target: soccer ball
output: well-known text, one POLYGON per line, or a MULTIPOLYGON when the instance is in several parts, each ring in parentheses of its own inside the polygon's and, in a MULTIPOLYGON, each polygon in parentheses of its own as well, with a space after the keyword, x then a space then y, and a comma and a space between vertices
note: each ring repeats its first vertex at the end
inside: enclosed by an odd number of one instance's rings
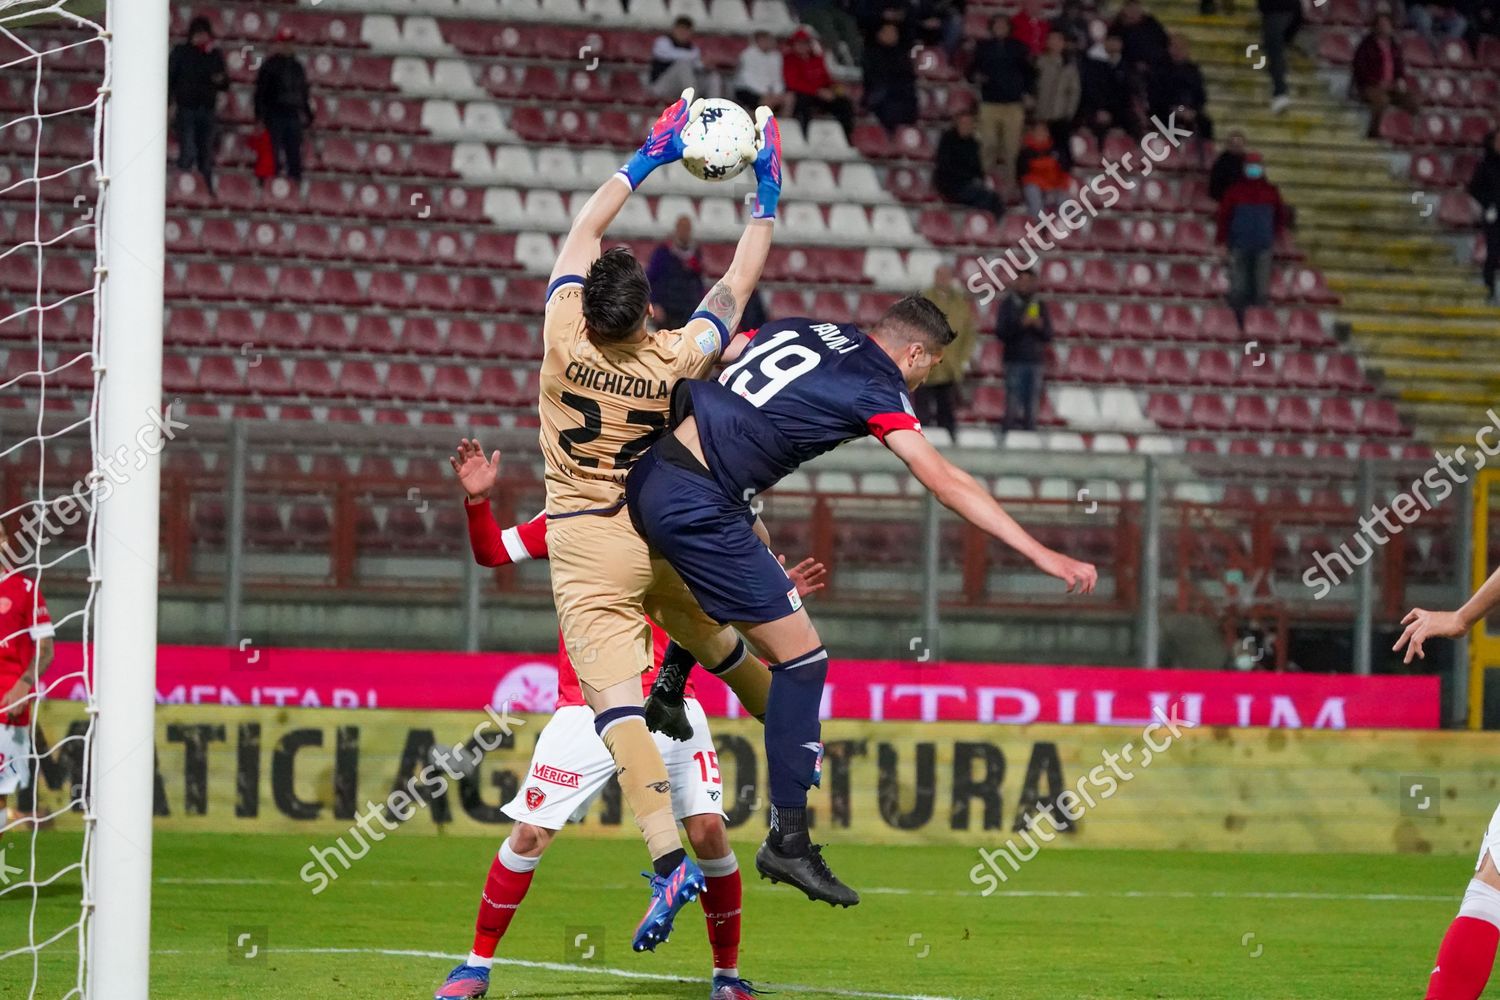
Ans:
POLYGON ((714 98, 704 100, 696 116, 684 127, 683 136, 685 151, 682 162, 688 171, 701 180, 724 181, 734 178, 753 161, 759 150, 759 136, 753 119, 742 107, 728 100, 714 98))

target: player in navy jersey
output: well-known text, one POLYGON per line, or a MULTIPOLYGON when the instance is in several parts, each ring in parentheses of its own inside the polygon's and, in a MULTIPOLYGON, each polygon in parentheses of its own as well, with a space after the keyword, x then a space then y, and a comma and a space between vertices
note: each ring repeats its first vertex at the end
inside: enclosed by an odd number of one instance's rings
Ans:
MULTIPOLYGON (((848 441, 871 434, 897 455, 942 503, 985 532, 1018 550, 1045 572, 1066 582, 1070 592, 1091 593, 1098 577, 1094 567, 1044 547, 1016 523, 972 476, 950 463, 923 436, 908 393, 922 383, 955 335, 940 310, 922 296, 910 296, 893 305, 867 334, 850 325, 791 318, 762 326, 738 359, 716 381, 684 380, 673 389, 670 432, 637 462, 627 478, 628 506, 636 527, 681 576, 706 613, 738 628, 770 663, 771 685, 765 720, 772 807, 770 833, 756 855, 761 876, 795 885, 812 898, 846 906, 858 903, 859 895, 835 877, 808 835, 805 813, 808 789, 819 782, 822 762, 819 708, 829 657, 784 570, 757 531, 751 500, 805 462, 848 441)), ((651 697, 672 706, 681 698, 660 677, 651 697)))

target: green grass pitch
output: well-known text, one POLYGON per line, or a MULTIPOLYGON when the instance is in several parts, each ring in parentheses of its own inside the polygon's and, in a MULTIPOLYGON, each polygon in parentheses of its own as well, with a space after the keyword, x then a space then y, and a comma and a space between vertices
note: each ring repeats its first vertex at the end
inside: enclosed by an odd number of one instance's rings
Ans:
MULTIPOLYGON (((828 853, 840 875, 866 894, 858 908, 837 911, 747 873, 742 974, 782 996, 827 1000, 863 996, 958 998, 1135 998, 1325 1000, 1418 997, 1470 873, 1469 857, 1247 855, 1045 849, 997 894, 982 899, 967 878, 976 852, 960 848, 897 848, 834 843, 828 853)), ((161 833, 155 838, 152 1000, 305 1000, 311 998, 426 999, 469 943, 477 895, 496 844, 473 838, 393 835, 317 897, 297 878, 310 844, 305 837, 161 833), (252 934, 241 951, 230 945, 240 934, 252 934)), ((685 910, 671 941, 654 954, 633 954, 628 939, 646 899, 639 844, 563 836, 544 859, 529 896, 501 948, 489 997, 683 1000, 707 997, 708 954, 700 908, 685 910)), ((71 872, 37 895, 36 936, 43 939, 77 917, 80 885, 71 872)), ((76 940, 68 939, 43 952, 36 998, 61 998, 71 982, 76 940)), ((28 941, 32 891, 0 895, 0 953, 28 941)), ((46 831, 36 841, 42 876, 78 859, 79 835, 46 831)), ((33 973, 28 955, 0 962, 0 997, 26 996, 33 973)), ((30 864, 29 836, 6 839, 10 866, 30 864)), ((754 843, 735 844, 743 866, 750 869, 754 843)))

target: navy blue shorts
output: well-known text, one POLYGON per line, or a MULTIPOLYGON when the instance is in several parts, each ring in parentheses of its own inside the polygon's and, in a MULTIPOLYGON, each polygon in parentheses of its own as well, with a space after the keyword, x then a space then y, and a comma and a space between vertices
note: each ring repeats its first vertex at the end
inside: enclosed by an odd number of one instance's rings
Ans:
POLYGON ((801 601, 780 563, 752 529, 756 516, 743 500, 729 498, 701 465, 698 470, 685 467, 686 462, 699 463, 671 437, 653 446, 634 464, 625 483, 628 508, 636 528, 659 555, 667 560, 682 578, 704 612, 721 624, 733 622, 762 623, 785 618, 801 607, 801 601))

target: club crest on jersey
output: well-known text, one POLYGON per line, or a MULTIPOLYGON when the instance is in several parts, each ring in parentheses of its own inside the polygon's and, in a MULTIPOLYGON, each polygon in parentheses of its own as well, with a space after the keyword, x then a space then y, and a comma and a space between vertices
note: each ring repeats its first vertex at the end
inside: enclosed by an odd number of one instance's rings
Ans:
POLYGON ((540 808, 546 800, 546 794, 542 789, 532 786, 525 789, 525 800, 528 810, 534 811, 540 808))

